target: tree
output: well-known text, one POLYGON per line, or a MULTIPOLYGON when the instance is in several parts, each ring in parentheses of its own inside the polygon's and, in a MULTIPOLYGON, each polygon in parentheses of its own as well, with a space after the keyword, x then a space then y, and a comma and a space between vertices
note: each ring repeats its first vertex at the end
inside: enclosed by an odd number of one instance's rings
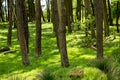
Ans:
POLYGON ((106 4, 106 0, 103 0, 103 14, 104 26, 105 36, 109 36, 109 30, 108 19, 107 8, 106 4))
POLYGON ((71 8, 72 8, 70 4, 71 2, 70 1, 72 0, 65 0, 66 13, 66 17, 67 15, 66 19, 67 17, 66 21, 68 28, 68 32, 71 33, 72 33, 71 23, 72 21, 72 17, 71 13, 72 15, 70 7, 71 8))
POLYGON ((29 21, 34 21, 35 19, 35 9, 34 0, 28 0, 28 8, 29 14, 28 12, 29 16, 29 21))
POLYGON ((117 5, 116 16, 116 20, 117 32, 119 33, 120 32, 119 27, 119 22, 120 10, 119 5, 120 7, 120 2, 118 1, 117 0, 117 5))
POLYGON ((59 49, 59 44, 58 41, 59 43, 58 38, 58 30, 59 22, 58 11, 57 7, 58 8, 57 4, 57 0, 52 0, 51 2, 51 6, 52 18, 53 27, 53 31, 54 31, 56 36, 57 46, 59 49))
POLYGON ((40 57, 41 55, 42 50, 41 49, 41 9, 40 0, 35 0, 35 5, 36 19, 36 57, 40 57))
POLYGON ((94 0, 95 14, 96 21, 97 35, 97 58, 99 59, 103 58, 103 0, 94 0))
POLYGON ((9 18, 9 25, 8 30, 7 41, 7 45, 10 46, 11 46, 11 43, 12 31, 13 19, 12 20, 13 14, 13 9, 12 4, 13 6, 13 0, 8 1, 9 3, 8 7, 9 6, 8 12, 9 10, 9 16, 8 14, 9 18))
POLYGON ((46 0, 47 8, 47 17, 49 23, 50 21, 50 0, 46 0))
POLYGON ((111 11, 110 0, 108 0, 108 5, 109 17, 110 25, 113 25, 113 20, 111 15, 111 11))
POLYGON ((77 0, 77 3, 76 14, 78 20, 81 20, 81 0, 77 0))
POLYGON ((57 0, 58 9, 59 21, 58 33, 58 37, 59 41, 58 39, 59 43, 59 46, 61 58, 61 65, 64 67, 68 67, 69 66, 69 62, 67 53, 66 44, 66 33, 65 35, 66 30, 64 22, 64 14, 65 16, 64 11, 64 0, 57 0))
POLYGON ((3 13, 2 6, 2 0, 0 0, 0 16, 3 23, 4 21, 3 13))
POLYGON ((17 21, 18 33, 20 44, 20 46, 22 54, 22 61, 24 65, 29 65, 30 63, 28 57, 28 25, 27 27, 28 23, 27 25, 27 19, 25 7, 25 0, 16 0, 16 8, 17 12, 16 10, 17 14, 17 21))

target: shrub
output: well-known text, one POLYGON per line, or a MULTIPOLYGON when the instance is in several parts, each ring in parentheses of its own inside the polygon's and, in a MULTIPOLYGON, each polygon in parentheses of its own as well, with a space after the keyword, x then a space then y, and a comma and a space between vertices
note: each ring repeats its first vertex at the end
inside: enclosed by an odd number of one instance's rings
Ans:
POLYGON ((52 72, 48 71, 46 71, 44 70, 43 72, 39 73, 36 75, 36 79, 34 80, 55 80, 55 77, 52 72))

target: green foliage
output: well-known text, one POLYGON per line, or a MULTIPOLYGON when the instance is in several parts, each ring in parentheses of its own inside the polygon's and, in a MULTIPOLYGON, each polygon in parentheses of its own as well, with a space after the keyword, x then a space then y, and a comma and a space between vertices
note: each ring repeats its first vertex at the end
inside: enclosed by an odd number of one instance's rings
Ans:
POLYGON ((76 21, 72 23, 71 26, 73 31, 77 31, 80 30, 81 26, 81 22, 78 20, 74 20, 76 21))
POLYGON ((107 78, 106 74, 99 70, 99 69, 91 67, 83 69, 85 70, 85 74, 84 78, 80 79, 83 80, 107 80, 107 78))
MULTIPOLYGON (((84 30, 82 27, 80 31, 77 31, 71 34, 67 34, 67 47, 70 64, 70 67, 66 68, 61 67, 61 63, 60 56, 56 43, 56 39, 52 29, 52 24, 50 23, 43 23, 42 26, 42 55, 39 59, 35 57, 35 23, 29 23, 30 36, 29 45, 29 58, 31 63, 29 67, 28 65, 27 67, 22 65, 21 54, 20 49, 19 42, 17 39, 17 30, 15 29, 13 29, 12 41, 12 45, 10 48, 10 50, 17 50, 16 52, 9 54, 9 53, 5 55, 1 53, 0 54, 0 79, 2 80, 7 79, 5 80, 9 80, 10 78, 15 80, 15 79, 19 78, 19 80, 35 80, 36 76, 36 74, 40 74, 41 76, 38 76, 41 78, 44 72, 50 77, 54 76, 55 79, 53 80, 71 80, 71 79, 68 75, 69 72, 75 67, 84 69, 85 74, 86 74, 83 78, 83 80, 101 80, 101 79, 98 79, 100 75, 104 75, 104 79, 102 78, 102 80, 105 80, 106 80, 104 72, 103 72, 98 69, 90 67, 87 65, 88 61, 95 58, 96 56, 96 51, 88 48, 83 48, 82 45, 84 45, 82 39, 83 41, 85 34, 84 35, 84 30), (40 73, 39 72, 39 71, 44 71, 40 73), (14 74, 14 76, 10 76, 13 74, 14 74), (18 76, 16 75, 20 75, 20 77, 18 76)), ((7 34, 8 28, 3 26, 8 26, 8 24, 4 23, 0 24, 4 27, 0 27, 0 47, 6 46, 7 38, 7 34)), ((105 56, 107 56, 107 54, 111 53, 115 53, 116 49, 114 52, 113 51, 118 43, 117 44, 115 40, 111 42, 107 42, 109 43, 105 45, 105 56), (110 43, 112 44, 109 44, 110 43)), ((116 34, 116 40, 118 39, 116 34)), ((116 72, 116 74, 118 74, 117 69, 116 72)), ((85 41, 84 43, 86 44, 85 41)), ((112 61, 111 63, 113 63, 112 61)), ((75 78, 74 80, 76 80, 75 78)), ((112 68, 112 65, 111 66, 112 68)))
MULTIPOLYGON (((112 17, 115 18, 117 13, 117 1, 119 1, 120 2, 119 0, 112 0, 111 5, 111 7, 112 17)), ((120 8, 119 7, 118 12, 120 12, 120 8)))
POLYGON ((93 59, 95 60, 91 60, 88 64, 89 66, 98 68, 99 69, 102 71, 104 71, 106 74, 108 71, 108 66, 107 61, 109 60, 105 59, 93 59))
POLYGON ((37 73, 36 78, 35 80, 55 80, 55 76, 53 75, 52 71, 47 71, 45 70, 41 73, 37 73))

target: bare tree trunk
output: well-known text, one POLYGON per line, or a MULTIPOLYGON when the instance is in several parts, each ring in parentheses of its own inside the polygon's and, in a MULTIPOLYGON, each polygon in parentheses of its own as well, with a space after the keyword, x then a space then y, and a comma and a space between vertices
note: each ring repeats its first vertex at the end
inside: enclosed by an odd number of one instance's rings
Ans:
POLYGON ((111 11, 110 0, 108 0, 108 5, 109 17, 110 25, 113 25, 113 20, 111 15, 111 11))
POLYGON ((116 14, 117 12, 116 16, 116 20, 117 32, 119 33, 120 32, 119 27, 119 19, 120 13, 119 9, 120 3, 118 0, 117 3, 117 7, 116 14))
POLYGON ((41 47, 41 31, 42 33, 41 28, 41 9, 40 0, 35 0, 35 5, 36 19, 36 57, 40 57, 42 52, 41 47))
POLYGON ((104 22, 104 28, 105 36, 109 36, 109 31, 108 18, 107 11, 106 0, 103 0, 103 16, 104 20, 103 18, 104 22))
POLYGON ((26 17, 25 6, 25 0, 16 0, 16 6, 17 10, 16 8, 17 12, 17 18, 18 32, 19 38, 21 51, 22 53, 22 61, 24 65, 29 65, 30 63, 28 57, 28 50, 26 37, 25 34, 26 36, 25 31, 26 28, 24 27, 27 27, 27 23, 25 19, 26 18, 25 15, 26 17))
POLYGON ((53 31, 54 31, 56 36, 57 46, 60 52, 59 46, 59 42, 58 39, 59 41, 58 37, 58 33, 59 21, 58 11, 57 0, 52 0, 51 5, 52 18, 53 26, 53 31))
POLYGON ((29 14, 28 12, 29 17, 29 21, 34 21, 35 19, 35 9, 34 0, 28 0, 28 10, 29 14))
POLYGON ((92 9, 92 13, 94 17, 95 16, 94 7, 93 0, 90 0, 91 5, 92 9))
POLYGON ((95 10, 96 26, 97 30, 97 58, 99 59, 103 58, 103 0, 94 0, 95 10))
POLYGON ((8 10, 9 12, 9 25, 8 30, 7 41, 7 45, 10 46, 11 46, 11 43, 12 31, 13 19, 12 20, 13 14, 13 9, 12 4, 13 6, 13 0, 9 1, 9 6, 8 4, 9 8, 8 10))
POLYGON ((78 20, 81 20, 81 0, 77 0, 77 3, 76 14, 78 20))
POLYGON ((50 21, 50 0, 46 0, 47 8, 47 17, 49 23, 50 21))
POLYGON ((0 16, 3 23, 5 21, 3 15, 2 4, 2 0, 0 0, 0 16))
POLYGON ((70 0, 65 0, 65 1, 66 5, 65 3, 66 11, 66 17, 67 15, 66 19, 67 17, 66 23, 67 21, 68 31, 70 33, 72 33, 71 23, 72 21, 71 15, 72 16, 71 14, 70 3, 69 4, 70 0))
POLYGON ((66 30, 64 22, 64 0, 57 0, 58 10, 59 17, 59 21, 58 34, 58 40, 59 38, 58 42, 59 40, 59 45, 61 57, 61 65, 64 67, 68 67, 69 66, 69 62, 67 53, 66 42, 66 33, 65 35, 66 30))

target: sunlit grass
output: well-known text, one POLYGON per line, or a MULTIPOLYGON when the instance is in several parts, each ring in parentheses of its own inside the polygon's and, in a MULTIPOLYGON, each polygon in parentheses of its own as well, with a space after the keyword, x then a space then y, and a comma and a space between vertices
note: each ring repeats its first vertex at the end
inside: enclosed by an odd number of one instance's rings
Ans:
MULTIPOLYGON (((0 53, 0 79, 8 79, 12 77, 10 76, 17 77, 15 76, 20 76, 29 80, 30 80, 34 79, 37 73, 41 73, 41 71, 48 70, 52 72, 57 78, 57 80, 71 80, 68 75, 71 69, 76 68, 74 67, 82 68, 85 70, 87 78, 83 78, 83 80, 102 80, 97 78, 96 77, 100 76, 96 74, 99 73, 105 78, 104 80, 106 80, 106 76, 106 75, 99 70, 97 69, 90 68, 88 65, 88 61, 93 59, 96 58, 96 51, 85 47, 80 46, 83 44, 82 41, 84 37, 85 36, 83 31, 73 32, 75 33, 70 34, 66 33, 67 35, 67 49, 69 58, 70 66, 71 67, 65 68, 61 67, 61 61, 59 52, 56 44, 56 40, 55 35, 53 31, 53 28, 51 23, 43 23, 42 26, 42 55, 40 58, 36 58, 35 55, 35 31, 36 33, 35 23, 29 23, 30 36, 29 43, 29 58, 30 62, 31 62, 29 66, 26 66, 22 65, 21 54, 20 49, 19 42, 17 38, 17 33, 16 29, 13 29, 12 44, 13 45, 9 48, 12 50, 18 50, 14 53, 9 54, 3 55, 5 54, 0 53), (95 73, 93 76, 92 73, 95 73), (90 74, 92 75, 89 75, 90 74)), ((115 41, 108 41, 104 43, 105 56, 111 55, 113 51, 117 49, 117 44, 119 40, 118 39, 119 38, 117 35, 117 39, 113 40, 115 41), (112 44, 109 44, 110 43, 112 44)), ((0 47, 2 47, 6 46, 7 38, 7 27, 0 27, 0 47)), ((3 26, 7 26, 7 23, 3 24, 1 25, 3 26)))

